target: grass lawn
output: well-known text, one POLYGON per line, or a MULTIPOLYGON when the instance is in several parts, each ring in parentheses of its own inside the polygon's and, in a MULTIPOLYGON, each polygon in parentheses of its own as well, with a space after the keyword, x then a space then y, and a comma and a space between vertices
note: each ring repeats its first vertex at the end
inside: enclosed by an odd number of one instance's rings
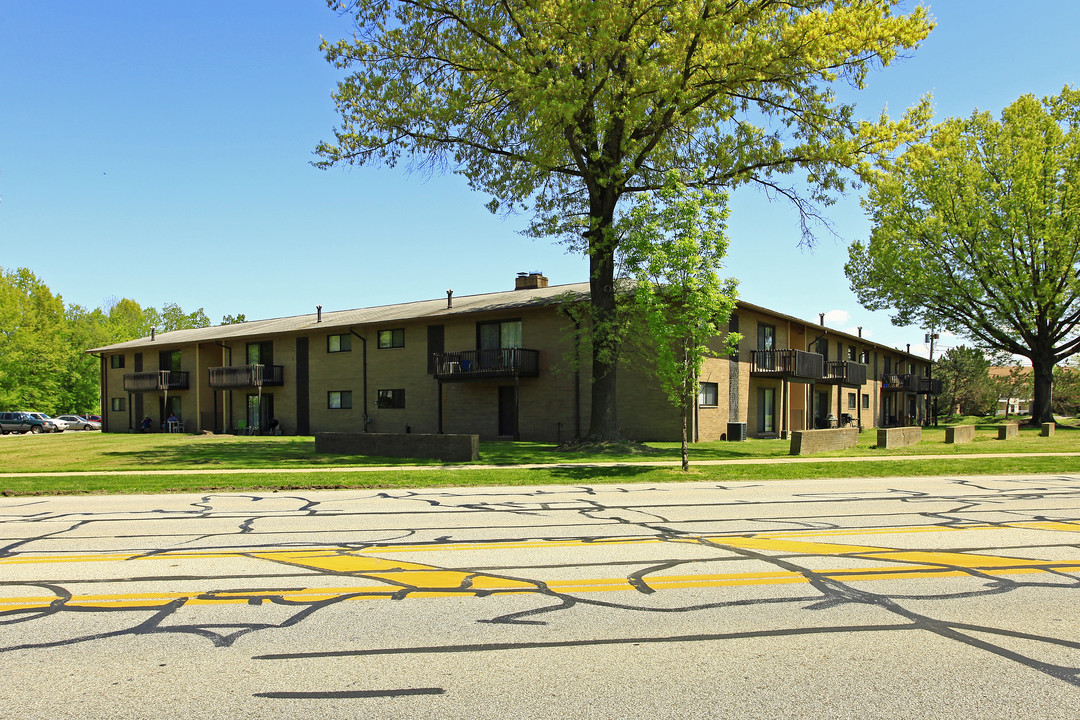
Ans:
MULTIPOLYGON (((975 442, 959 445, 944 444, 945 427, 925 428, 920 445, 886 451, 876 449, 876 431, 862 432, 857 448, 814 457, 851 458, 854 462, 694 466, 688 474, 672 468, 639 467, 592 467, 469 469, 450 463, 421 468, 431 462, 380 457, 316 454, 312 437, 240 437, 224 435, 62 433, 53 435, 0 437, 0 473, 27 473, 17 478, 0 478, 0 493, 11 495, 67 493, 131 493, 216 490, 362 487, 380 488, 640 482, 703 481, 751 481, 804 478, 871 477, 910 475, 1080 472, 1080 457, 1016 458, 994 457, 1001 453, 1080 452, 1080 428, 1060 424, 1054 437, 1040 438, 1038 428, 1021 427, 1018 439, 997 441, 997 424, 978 421, 975 442), (239 473, 53 477, 33 474, 47 472, 137 472, 141 470, 251 470, 239 473), (948 460, 888 459, 897 456, 939 455, 980 454, 981 458, 948 460), (343 469, 393 465, 413 469, 362 471, 343 469), (280 474, 259 472, 269 468, 296 471, 280 474), (881 458, 873 463, 862 458, 881 458)), ((552 444, 521 442, 481 442, 480 463, 512 466, 530 463, 648 462, 679 459, 679 443, 648 443, 653 452, 562 452, 552 444)), ((709 442, 690 445, 691 463, 707 460, 750 460, 788 457, 788 440, 749 440, 745 442, 709 442)))

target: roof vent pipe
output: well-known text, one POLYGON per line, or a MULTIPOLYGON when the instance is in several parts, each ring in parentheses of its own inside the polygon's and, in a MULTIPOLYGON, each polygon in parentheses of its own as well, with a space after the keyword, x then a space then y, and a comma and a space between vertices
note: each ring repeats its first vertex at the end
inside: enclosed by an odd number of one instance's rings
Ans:
POLYGON ((322 305, 318 305, 316 306, 317 314, 317 323, 321 323, 322 319, 322 305))
POLYGON ((858 332, 858 337, 861 338, 862 338, 862 332, 863 328, 862 326, 858 326, 857 328, 858 332))
POLYGON ((821 326, 824 327, 825 325, 824 319, 825 315, 825 313, 819 313, 819 321, 821 326))
POLYGON ((446 289, 447 299, 447 309, 451 309, 453 305, 452 306, 453 298, 453 289, 446 289))
POLYGON ((906 347, 907 347, 907 353, 910 354, 910 343, 908 343, 906 347))
POLYGON ((155 340, 156 331, 156 327, 151 327, 150 338, 151 342, 155 340))

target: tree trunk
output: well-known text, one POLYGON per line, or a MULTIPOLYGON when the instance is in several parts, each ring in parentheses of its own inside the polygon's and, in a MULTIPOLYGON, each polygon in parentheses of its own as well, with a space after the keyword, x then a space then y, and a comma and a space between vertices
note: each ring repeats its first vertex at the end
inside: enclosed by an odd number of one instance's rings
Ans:
POLYGON ((624 439, 619 429, 616 408, 616 376, 618 341, 615 282, 615 253, 616 241, 611 235, 616 199, 614 193, 606 192, 590 200, 590 213, 593 226, 587 234, 589 247, 590 269, 590 301, 592 313, 592 386, 590 426, 585 439, 591 442, 618 442, 624 439))
POLYGON ((1054 364, 1052 356, 1048 354, 1035 352, 1031 358, 1033 369, 1033 395, 1030 424, 1037 426, 1047 422, 1053 422, 1052 405, 1053 370, 1054 364))

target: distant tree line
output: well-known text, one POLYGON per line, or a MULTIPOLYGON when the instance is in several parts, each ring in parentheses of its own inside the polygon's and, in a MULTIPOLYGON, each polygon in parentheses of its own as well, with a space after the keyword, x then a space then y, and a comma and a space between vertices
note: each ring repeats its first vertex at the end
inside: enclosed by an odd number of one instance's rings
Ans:
POLYGON ((92 310, 76 304, 65 305, 61 295, 55 294, 27 268, 10 270, 0 267, 0 410, 32 410, 51 414, 100 412, 99 386, 100 366, 98 358, 85 352, 89 349, 149 335, 151 327, 160 332, 207 326, 211 324, 203 309, 186 314, 176 303, 166 303, 160 309, 142 306, 130 298, 112 299, 92 310))

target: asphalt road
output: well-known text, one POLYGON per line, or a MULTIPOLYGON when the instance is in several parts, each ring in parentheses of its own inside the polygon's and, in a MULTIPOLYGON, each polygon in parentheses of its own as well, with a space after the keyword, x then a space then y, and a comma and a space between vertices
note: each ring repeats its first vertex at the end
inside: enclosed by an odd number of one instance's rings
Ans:
POLYGON ((505 488, 102 497, 0 498, 0 718, 1078 718, 1080 702, 1080 476, 1001 478, 927 478, 712 484, 505 488))

